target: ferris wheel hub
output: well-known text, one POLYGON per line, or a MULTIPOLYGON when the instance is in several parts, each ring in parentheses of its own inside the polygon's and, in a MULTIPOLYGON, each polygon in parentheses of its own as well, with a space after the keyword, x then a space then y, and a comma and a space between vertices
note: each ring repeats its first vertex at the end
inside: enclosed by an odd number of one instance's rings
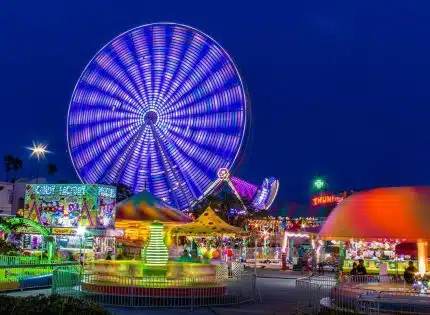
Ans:
POLYGON ((158 116, 157 112, 153 110, 148 110, 144 115, 144 117, 145 123, 150 124, 156 124, 157 120, 158 120, 158 116))

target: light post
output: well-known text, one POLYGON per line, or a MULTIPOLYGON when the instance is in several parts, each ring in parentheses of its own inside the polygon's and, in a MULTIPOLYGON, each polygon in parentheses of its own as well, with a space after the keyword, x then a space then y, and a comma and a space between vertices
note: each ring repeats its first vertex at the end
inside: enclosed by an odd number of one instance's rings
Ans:
POLYGON ((40 161, 41 157, 43 159, 47 153, 51 153, 47 150, 47 146, 48 145, 39 143, 37 145, 33 140, 33 145, 34 146, 26 148, 28 149, 32 152, 31 153, 30 157, 36 156, 37 160, 37 169, 36 184, 38 184, 39 178, 39 169, 40 161))
POLYGON ((85 253, 83 253, 83 239, 85 238, 86 228, 85 226, 79 226, 77 229, 76 233, 79 237, 80 235, 80 250, 79 261, 82 265, 82 267, 84 266, 85 258, 85 253), (82 262, 81 260, 82 258, 82 262))
POLYGON ((325 181, 321 178, 316 178, 313 183, 313 186, 316 190, 321 191, 326 187, 326 185, 325 181))

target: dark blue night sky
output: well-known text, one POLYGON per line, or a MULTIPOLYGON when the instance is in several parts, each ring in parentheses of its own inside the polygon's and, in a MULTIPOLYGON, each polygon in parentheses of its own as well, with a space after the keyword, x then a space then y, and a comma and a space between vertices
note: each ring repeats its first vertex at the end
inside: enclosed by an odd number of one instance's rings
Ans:
MULTIPOLYGON (((252 101, 252 133, 237 174, 244 179, 259 184, 267 176, 277 176, 281 182, 280 200, 306 200, 311 179, 317 175, 325 176, 332 190, 384 186, 430 184, 430 140, 429 136, 430 98, 430 2, 426 1, 342 1, 141 1, 28 1, 0 1, 0 115, 2 131, 0 155, 11 154, 22 157, 25 165, 21 176, 34 176, 36 161, 27 159, 29 153, 24 149, 34 140, 46 142, 54 153, 48 156, 48 162, 58 164, 58 179, 76 179, 66 148, 66 118, 69 99, 80 73, 91 58, 102 46, 120 33, 138 25, 161 21, 181 22, 200 29, 213 37, 232 55, 242 74, 252 101)), ((0 177, 5 178, 2 167, 0 177)))

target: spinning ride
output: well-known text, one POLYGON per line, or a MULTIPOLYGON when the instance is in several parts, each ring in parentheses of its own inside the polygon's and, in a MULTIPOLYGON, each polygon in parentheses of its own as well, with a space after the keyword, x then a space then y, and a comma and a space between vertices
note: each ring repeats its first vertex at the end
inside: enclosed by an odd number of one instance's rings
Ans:
POLYGON ((238 200, 239 200, 244 210, 247 210, 244 201, 246 199, 250 201, 254 209, 259 210, 268 210, 271 206, 276 198, 279 188, 279 180, 272 177, 264 179, 263 184, 259 187, 237 177, 231 176, 228 169, 223 168, 218 171, 218 178, 211 186, 216 187, 225 181, 238 200))
POLYGON ((182 210, 188 209, 214 190, 213 182, 218 178, 217 173, 220 169, 231 170, 238 155, 245 135, 247 106, 243 84, 237 68, 228 54, 217 42, 207 35, 189 26, 169 23, 159 23, 141 26, 119 35, 100 50, 85 68, 74 90, 69 108, 67 123, 67 135, 69 151, 74 168, 83 183, 122 183, 132 188, 133 192, 147 190, 162 200, 182 210))

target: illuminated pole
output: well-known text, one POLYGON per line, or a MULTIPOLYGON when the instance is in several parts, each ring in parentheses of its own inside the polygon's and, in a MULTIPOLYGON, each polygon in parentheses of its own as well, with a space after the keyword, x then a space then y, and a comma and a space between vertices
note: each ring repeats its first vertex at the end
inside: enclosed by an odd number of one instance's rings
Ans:
POLYGON ((41 157, 43 159, 47 153, 51 153, 47 150, 47 146, 48 145, 39 143, 37 145, 33 140, 33 146, 31 147, 26 148, 31 151, 31 153, 30 157, 36 156, 37 160, 37 169, 36 180, 36 184, 38 184, 39 178, 39 169, 40 161, 41 157))
MULTIPOLYGON (((80 254, 79 258, 80 260, 83 253, 83 239, 85 238, 86 228, 85 226, 79 226, 76 233, 79 237, 80 235, 80 254)), ((82 265, 84 264, 85 260, 85 256, 84 254, 82 265)))
POLYGON ((316 178, 313 183, 314 188, 319 191, 322 191, 326 186, 326 185, 325 181, 321 178, 316 178))
POLYGON ((419 241, 418 243, 417 241, 418 261, 418 271, 421 276, 425 276, 424 275, 428 269, 428 243, 423 241, 419 241))
POLYGON ((39 178, 39 170, 40 160, 38 157, 37 164, 36 181, 36 184, 38 184, 39 178))

